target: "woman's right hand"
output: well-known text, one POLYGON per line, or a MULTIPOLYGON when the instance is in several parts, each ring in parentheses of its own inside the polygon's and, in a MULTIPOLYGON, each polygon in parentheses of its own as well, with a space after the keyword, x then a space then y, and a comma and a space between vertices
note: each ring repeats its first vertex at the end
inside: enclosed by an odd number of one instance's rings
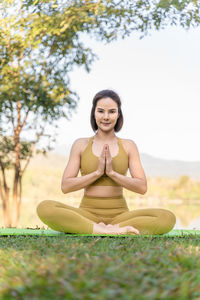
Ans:
POLYGON ((100 156, 99 155, 98 163, 97 172, 99 176, 101 176, 105 173, 106 161, 105 149, 106 145, 104 145, 100 156))

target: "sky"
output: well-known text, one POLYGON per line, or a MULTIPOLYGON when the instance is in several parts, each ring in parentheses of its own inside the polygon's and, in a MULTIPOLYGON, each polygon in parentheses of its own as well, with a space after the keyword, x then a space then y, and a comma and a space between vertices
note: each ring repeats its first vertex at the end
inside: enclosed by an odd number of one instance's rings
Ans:
POLYGON ((57 132, 57 140, 55 148, 55 152, 68 156, 72 145, 75 140, 82 137, 89 137, 94 135, 90 123, 90 112, 94 95, 102 89, 111 89, 118 93, 121 99, 124 118, 124 124, 122 128, 116 135, 120 138, 132 139, 136 144, 140 153, 145 153, 158 158, 173 160, 194 161, 200 161, 200 60, 200 28, 187 31, 180 27, 170 27, 159 31, 153 31, 143 39, 139 39, 139 34, 133 32, 129 37, 106 44, 92 39, 86 35, 82 37, 84 44, 91 48, 98 57, 92 64, 90 73, 87 73, 83 67, 77 67, 70 73, 71 89, 77 92, 80 97, 76 111, 72 113, 70 121, 63 119, 59 121, 59 128, 57 132))

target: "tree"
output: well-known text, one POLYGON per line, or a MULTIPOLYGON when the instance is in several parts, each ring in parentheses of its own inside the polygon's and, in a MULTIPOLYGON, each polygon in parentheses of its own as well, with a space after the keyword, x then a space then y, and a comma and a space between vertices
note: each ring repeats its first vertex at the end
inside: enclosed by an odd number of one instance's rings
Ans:
POLYGON ((96 56, 91 50, 81 42, 81 33, 85 32, 106 43, 116 40, 120 35, 123 39, 133 31, 141 32, 141 37, 145 36, 150 30, 163 28, 169 24, 181 25, 186 28, 199 25, 199 1, 174 0, 148 1, 142 0, 138 1, 94 0, 76 0, 72 1, 58 0, 3 0, 0 4, 0 143, 0 195, 3 205, 3 214, 6 227, 16 227, 19 219, 22 193, 22 177, 34 152, 35 145, 44 137, 48 138, 49 144, 40 150, 44 153, 51 148, 52 134, 47 135, 46 126, 50 124, 56 126, 56 121, 62 117, 70 119, 72 111, 76 108, 79 98, 77 94, 70 89, 70 79, 69 74, 75 65, 84 66, 88 73, 96 56), (7 169, 12 169, 14 172, 12 190, 12 204, 10 204, 10 188, 7 182, 7 169), (22 136, 23 131, 30 131, 30 138, 27 142, 22 136))

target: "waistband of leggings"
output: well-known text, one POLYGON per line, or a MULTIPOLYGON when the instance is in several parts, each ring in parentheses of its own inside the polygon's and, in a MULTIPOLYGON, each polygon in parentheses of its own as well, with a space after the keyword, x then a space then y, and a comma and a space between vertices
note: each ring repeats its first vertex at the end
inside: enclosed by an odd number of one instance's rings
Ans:
POLYGON ((110 208, 114 209, 118 208, 123 208, 128 209, 127 204, 125 199, 124 196, 106 197, 99 197, 87 196, 83 196, 82 201, 81 199, 80 207, 85 208, 100 209, 105 209, 110 208))
POLYGON ((125 199, 124 196, 124 195, 117 196, 107 197, 101 197, 93 196, 83 195, 83 198, 88 199, 104 200, 115 199, 125 199))

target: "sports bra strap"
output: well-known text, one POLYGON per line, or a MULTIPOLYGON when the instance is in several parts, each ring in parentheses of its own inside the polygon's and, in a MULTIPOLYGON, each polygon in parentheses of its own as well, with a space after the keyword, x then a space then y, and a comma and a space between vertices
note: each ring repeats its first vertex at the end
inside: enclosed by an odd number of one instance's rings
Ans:
POLYGON ((89 144, 91 144, 94 138, 94 136, 92 136, 89 140, 89 144))
POLYGON ((117 139, 119 143, 120 147, 122 144, 121 139, 117 137, 117 139))

